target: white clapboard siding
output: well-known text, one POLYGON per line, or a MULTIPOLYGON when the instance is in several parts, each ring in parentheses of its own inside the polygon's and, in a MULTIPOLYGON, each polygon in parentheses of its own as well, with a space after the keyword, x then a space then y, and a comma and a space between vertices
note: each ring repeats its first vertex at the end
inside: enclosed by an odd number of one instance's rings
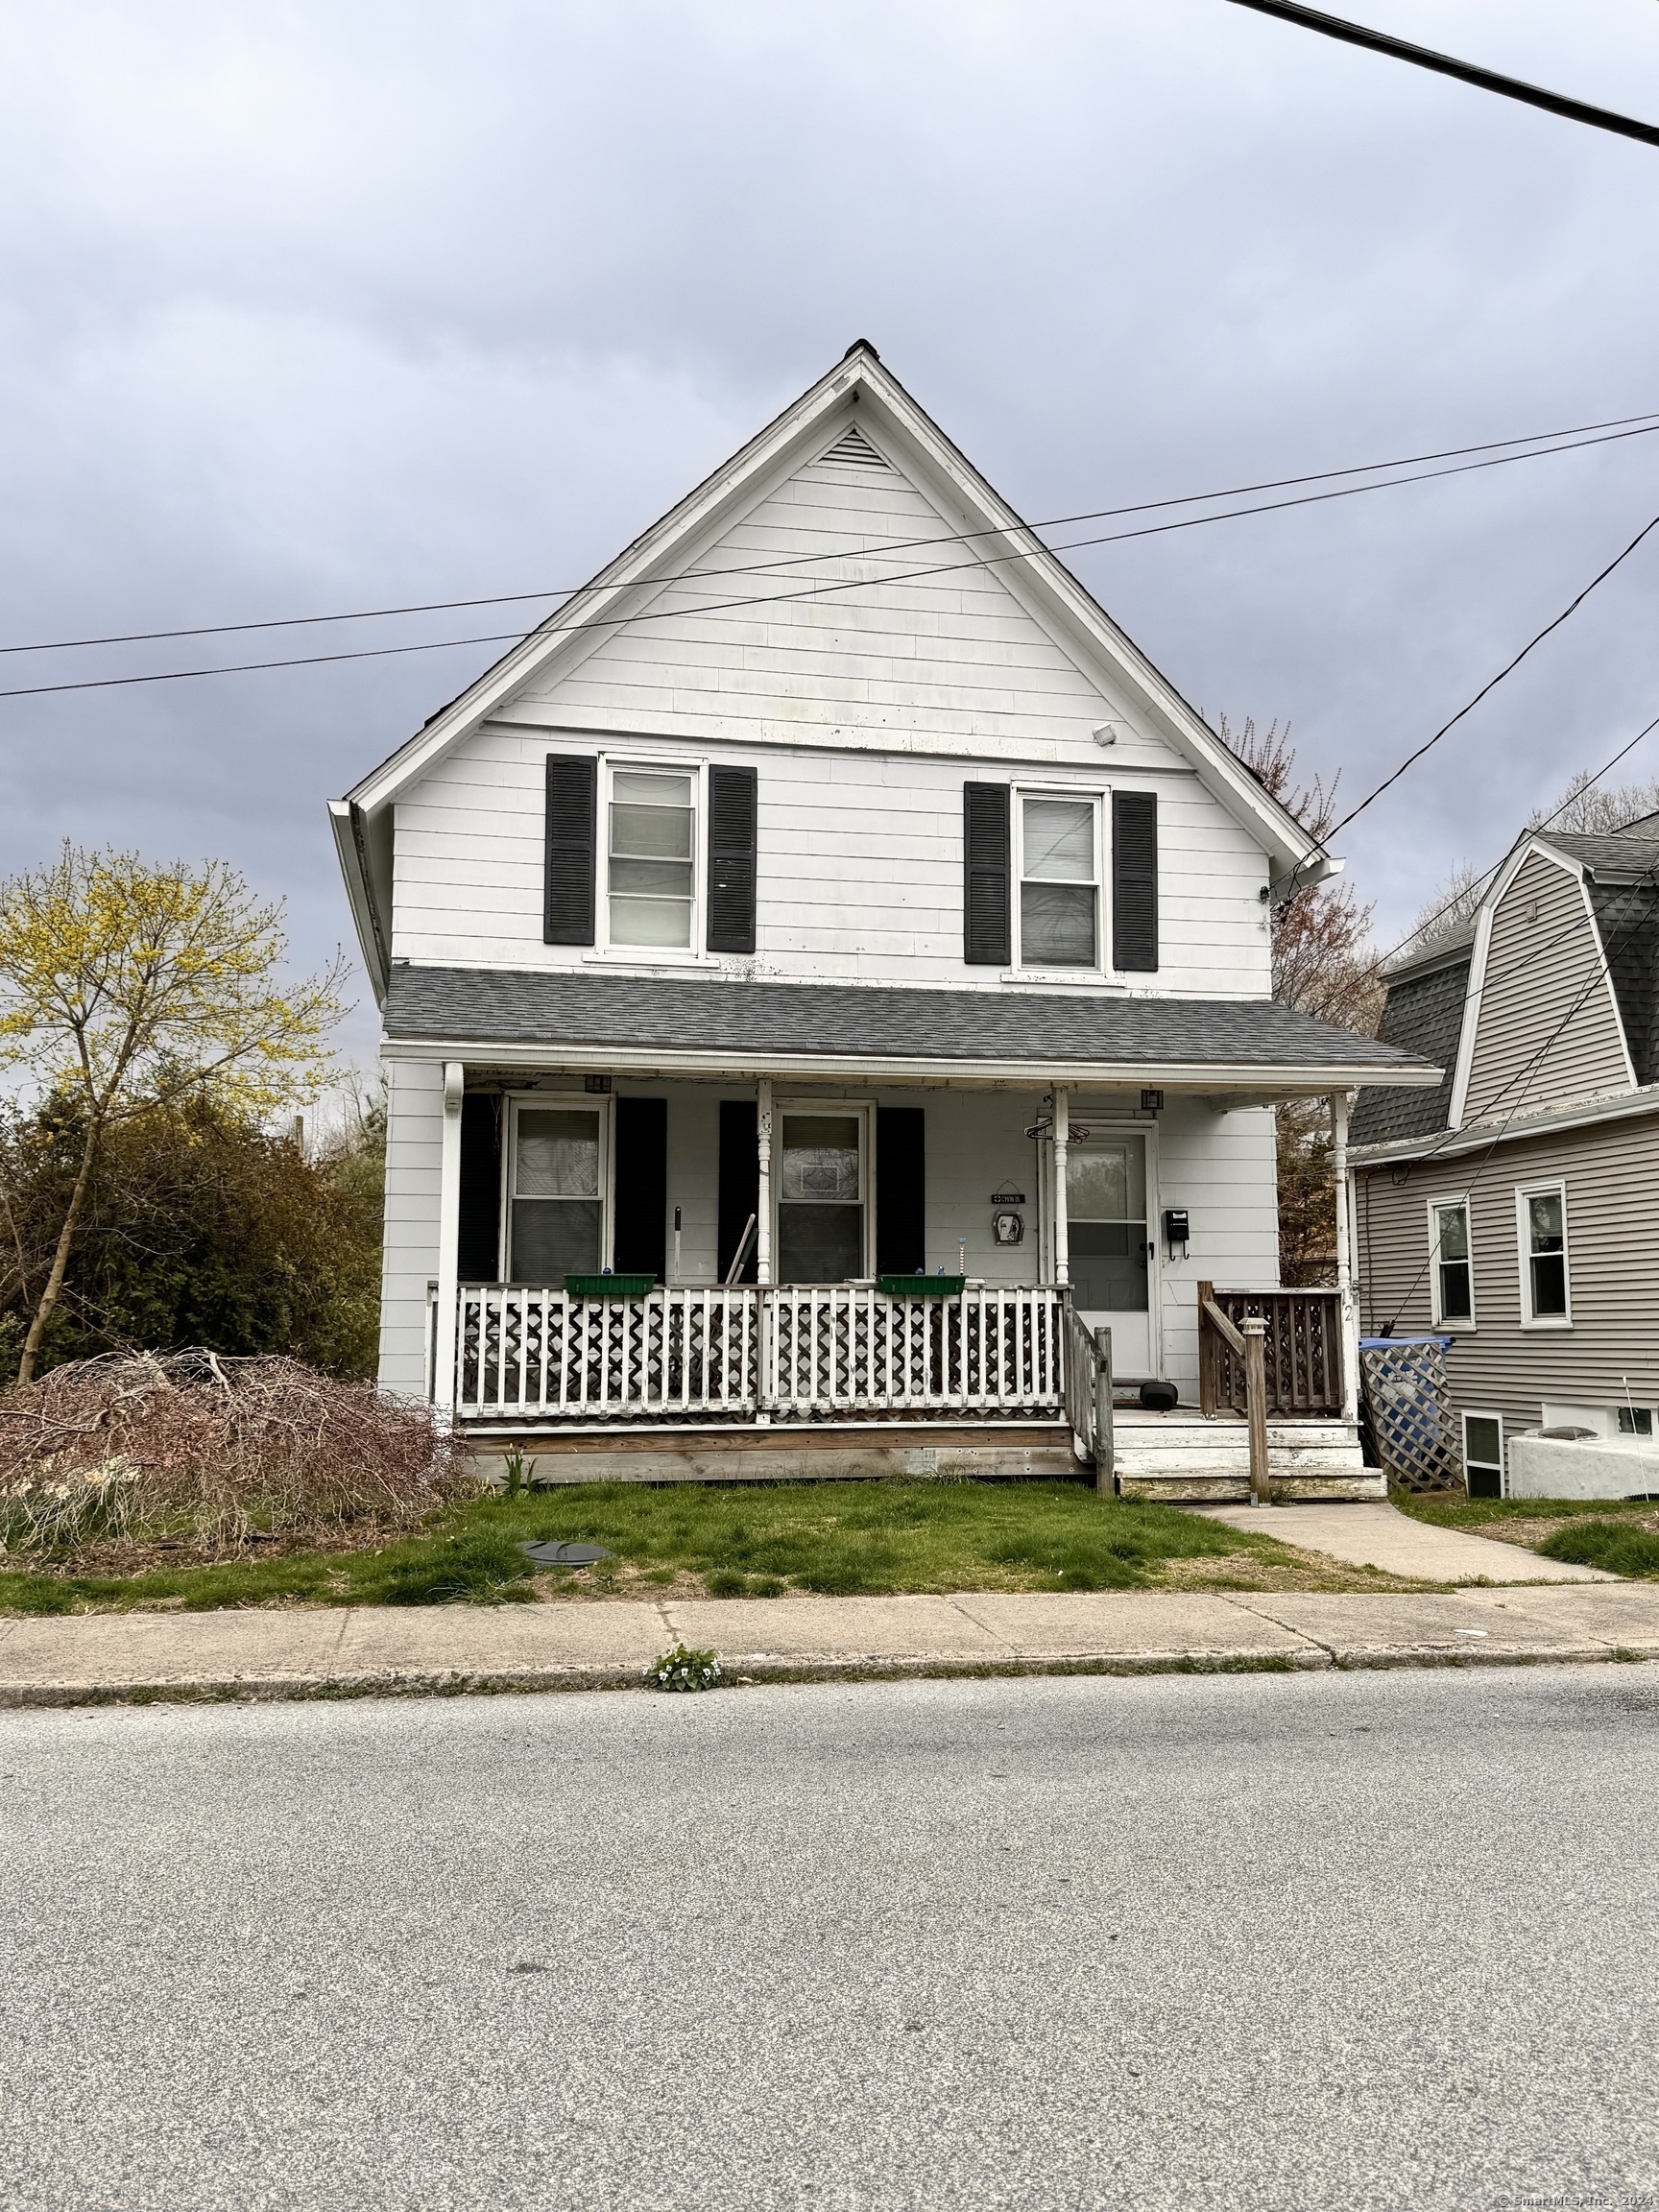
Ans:
POLYGON ((442 1068, 435 1064, 393 1059, 387 1061, 387 1138, 379 1381, 384 1389, 423 1398, 427 1387, 428 1285, 438 1272, 439 1207, 443 1117, 442 1068))
POLYGON ((546 753, 566 747, 668 759, 748 759, 759 769, 758 961, 789 977, 998 986, 994 973, 966 969, 962 956, 962 781, 978 773, 1103 793, 1116 782, 1159 793, 1163 955, 1158 989, 1200 996, 1262 996, 1267 990, 1267 938, 1259 895, 1266 872, 1261 850, 1151 727, 1128 728, 1122 714, 1020 603, 1005 569, 983 565, 950 543, 882 552, 889 540, 950 537, 948 523, 895 468, 820 459, 785 482, 619 632, 601 636, 559 681, 533 679, 397 805, 393 955, 418 962, 542 968, 579 966, 582 950, 541 944, 542 798, 546 753), (832 561, 740 575, 699 574, 829 553, 832 561), (798 597, 807 584, 879 577, 852 592, 798 597), (1091 733, 1108 721, 1123 729, 1119 743, 1103 749, 1091 733), (711 605, 765 594, 767 607, 711 605))
POLYGON ((1551 1100, 1631 1086, 1631 1075, 1602 944, 1576 873, 1534 852, 1522 865, 1493 913, 1463 1118, 1470 1121, 1488 1112, 1507 1114, 1551 1100))

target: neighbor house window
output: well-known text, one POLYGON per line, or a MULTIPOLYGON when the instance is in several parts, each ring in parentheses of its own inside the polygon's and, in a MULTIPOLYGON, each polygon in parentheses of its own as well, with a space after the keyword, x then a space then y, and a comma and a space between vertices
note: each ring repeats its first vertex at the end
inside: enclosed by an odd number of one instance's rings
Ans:
POLYGON ((1653 1408, 1623 1406, 1617 1408, 1617 1428, 1620 1434, 1651 1438, 1654 1432, 1653 1408))
POLYGON ((1469 1497, 1503 1497, 1503 1418, 1496 1414, 1465 1412, 1462 1418, 1466 1485, 1469 1497))
POLYGON ((1093 969, 1099 965, 1099 926, 1097 806, 1095 800, 1024 795, 1021 803, 1020 964, 1035 969, 1093 969))
POLYGON ((1469 1206, 1466 1200, 1430 1207, 1430 1226, 1432 1248, 1433 1316, 1436 1324, 1472 1324, 1474 1317, 1469 1206))
POLYGON ((516 1109, 509 1166, 510 1280, 520 1283, 560 1285, 566 1273, 590 1273, 600 1269, 602 1247, 602 1133, 600 1109, 523 1105, 516 1109))
POLYGON ((692 946, 695 880, 695 776, 690 772, 615 767, 612 773, 608 831, 609 938, 612 945, 687 950, 692 946))
POLYGON ((1564 1185, 1556 1184, 1517 1191, 1523 1314, 1524 1324, 1566 1324, 1571 1317, 1564 1185))
POLYGON ((783 1113, 781 1118, 781 1148, 778 1176, 778 1278, 781 1283, 833 1283, 862 1276, 866 1271, 865 1185, 865 1117, 859 1112, 783 1113))

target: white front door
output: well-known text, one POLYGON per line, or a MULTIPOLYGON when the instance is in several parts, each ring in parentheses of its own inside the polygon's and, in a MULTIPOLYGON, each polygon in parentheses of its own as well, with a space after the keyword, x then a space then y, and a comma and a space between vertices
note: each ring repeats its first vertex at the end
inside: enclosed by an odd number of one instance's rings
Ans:
POLYGON ((1111 1328, 1114 1372, 1128 1378, 1145 1378, 1155 1373, 1151 1318, 1152 1247, 1148 1235, 1147 1145, 1144 1134, 1101 1135, 1069 1145, 1067 1171, 1070 1273, 1074 1306, 1089 1328, 1111 1328))

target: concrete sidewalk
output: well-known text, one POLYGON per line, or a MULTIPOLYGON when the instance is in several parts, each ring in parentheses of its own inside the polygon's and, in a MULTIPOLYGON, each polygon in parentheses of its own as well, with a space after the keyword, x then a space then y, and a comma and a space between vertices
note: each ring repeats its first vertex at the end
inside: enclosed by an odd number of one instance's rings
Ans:
POLYGON ((1294 1502, 1264 1508, 1246 1504, 1189 1505, 1187 1511, 1352 1564, 1376 1568, 1407 1579, 1456 1583, 1483 1579, 1497 1584, 1547 1582, 1616 1582, 1621 1578, 1594 1567, 1551 1560, 1519 1546, 1416 1520, 1385 1502, 1322 1503, 1294 1502))
POLYGON ((286 1698, 638 1687, 649 1660, 677 1642, 717 1650, 733 1677, 754 1680, 854 1679, 878 1676, 1310 1669, 1659 1658, 1659 1584, 1608 1583, 1417 1594, 996 1594, 757 1600, 552 1603, 497 1606, 98 1615, 0 1621, 0 1707, 156 1699, 286 1698))

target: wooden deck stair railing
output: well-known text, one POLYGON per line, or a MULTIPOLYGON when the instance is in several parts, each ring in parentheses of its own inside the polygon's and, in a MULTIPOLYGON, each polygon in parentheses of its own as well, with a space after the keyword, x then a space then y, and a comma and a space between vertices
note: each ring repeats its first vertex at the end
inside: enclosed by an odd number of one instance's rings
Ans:
POLYGON ((1251 1496, 1264 1503, 1267 1497, 1267 1423, 1269 1418, 1336 1418, 1344 1412, 1340 1292, 1334 1289, 1216 1290, 1211 1282, 1198 1283, 1200 1409, 1206 1419, 1224 1409, 1243 1413, 1250 1424, 1251 1496))

